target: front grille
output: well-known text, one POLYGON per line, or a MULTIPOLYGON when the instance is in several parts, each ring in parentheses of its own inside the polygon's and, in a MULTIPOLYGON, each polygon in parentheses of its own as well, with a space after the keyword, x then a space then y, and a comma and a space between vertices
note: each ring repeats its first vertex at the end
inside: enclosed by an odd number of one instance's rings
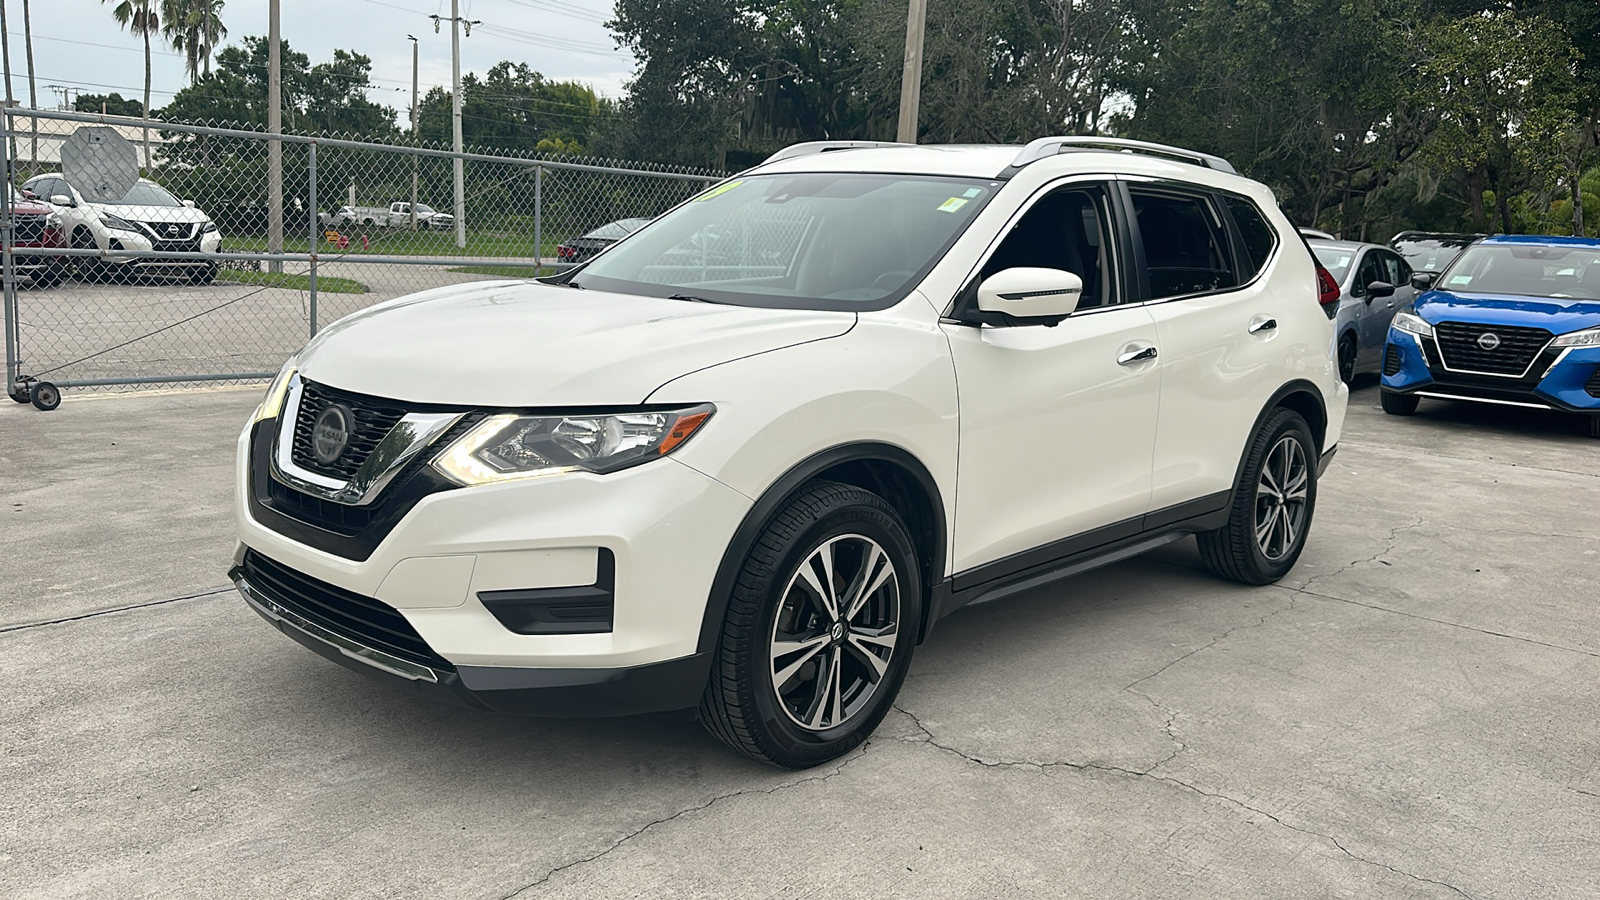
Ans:
POLYGON ((269 500, 273 508, 284 514, 340 535, 351 536, 358 534, 371 523, 371 508, 346 505, 301 492, 283 484, 275 479, 269 479, 269 500))
POLYGON ((454 672, 454 666, 434 652, 403 616, 395 609, 374 599, 342 589, 291 569, 248 549, 241 565, 245 578, 255 589, 290 611, 326 629, 406 661, 441 671, 454 672))
POLYGON ((43 242, 46 230, 45 221, 46 217, 41 215, 16 214, 14 218, 14 239, 17 244, 30 245, 36 245, 43 242))
POLYGON ((1382 372, 1383 376, 1393 376, 1399 373, 1402 367, 1401 354, 1396 346, 1390 344, 1386 346, 1382 372))
POLYGON ((1503 375, 1522 376, 1539 352, 1554 336, 1546 329, 1514 326, 1451 322, 1441 322, 1434 325, 1436 338, 1446 364, 1453 370, 1503 375), (1486 333, 1494 333, 1501 342, 1493 349, 1484 349, 1477 341, 1486 333))
POLYGON ((201 241, 197 238, 192 239, 172 240, 163 239, 152 241, 152 250, 160 252, 199 252, 201 248, 201 241))
POLYGON ((348 481, 376 447, 406 413, 405 409, 390 402, 368 396, 342 391, 307 381, 302 381, 303 386, 292 446, 292 459, 297 465, 321 475, 348 481), (346 406, 353 414, 354 423, 347 447, 338 459, 326 465, 318 461, 313 450, 312 431, 317 418, 325 409, 336 403, 346 406))
POLYGON ((1585 385, 1585 389, 1587 393, 1594 397, 1600 398, 1600 367, 1597 367, 1593 375, 1592 374, 1585 385))
POLYGON ((198 225, 194 223, 142 222, 139 224, 155 239, 159 241, 187 241, 198 237, 198 225), (176 224, 176 231, 172 229, 176 224))

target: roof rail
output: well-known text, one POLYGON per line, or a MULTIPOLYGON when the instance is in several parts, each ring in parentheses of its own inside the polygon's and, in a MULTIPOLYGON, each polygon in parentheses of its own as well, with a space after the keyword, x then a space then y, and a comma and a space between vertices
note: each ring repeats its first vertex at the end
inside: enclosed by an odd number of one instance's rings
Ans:
POLYGON ((843 140, 841 141, 822 141, 799 143, 783 148, 764 160, 763 165, 787 159, 833 151, 880 147, 907 147, 916 145, 899 142, 854 140, 843 140))
POLYGON ((1237 174, 1236 169, 1226 160, 1218 156, 1156 143, 1109 137, 1075 136, 1057 136, 1037 139, 1026 145, 1019 153, 1011 165, 1011 169, 1019 169, 1037 161, 1071 150, 1095 150, 1144 154, 1193 164, 1230 174, 1237 174))

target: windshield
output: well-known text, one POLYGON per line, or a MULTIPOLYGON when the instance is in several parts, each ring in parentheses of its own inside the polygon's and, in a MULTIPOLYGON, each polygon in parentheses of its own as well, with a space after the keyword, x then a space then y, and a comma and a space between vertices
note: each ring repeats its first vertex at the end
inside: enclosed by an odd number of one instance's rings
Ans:
POLYGON ((1319 262, 1333 277, 1336 282, 1342 284, 1355 255, 1354 251, 1338 248, 1318 246, 1313 245, 1313 250, 1319 262))
POLYGON ((907 295, 1000 186, 992 180, 876 174, 807 173, 746 176, 714 187, 662 217, 593 261, 571 280, 578 286, 650 296, 682 294, 715 302, 768 307, 843 310, 883 309, 907 295))
POLYGON ((1477 236, 1465 236, 1461 238, 1421 239, 1405 239, 1393 241, 1392 245, 1417 272, 1440 272, 1459 256, 1466 247, 1474 240, 1477 236))
POLYGON ((435 214, 436 211, 432 208, 424 204, 419 204, 415 207, 415 211, 420 215, 428 215, 435 214))
POLYGON ((1444 276, 1438 288, 1445 291, 1589 299, 1600 299, 1600 248, 1479 244, 1467 249, 1444 276))
POLYGON ((181 202, 165 189, 155 184, 141 181, 136 183, 117 203, 128 205, 165 207, 182 207, 181 202))

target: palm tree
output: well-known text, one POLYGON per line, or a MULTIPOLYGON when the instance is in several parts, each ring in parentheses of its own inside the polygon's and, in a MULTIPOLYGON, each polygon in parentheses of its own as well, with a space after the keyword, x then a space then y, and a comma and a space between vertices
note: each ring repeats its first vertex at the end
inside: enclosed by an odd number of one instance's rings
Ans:
MULTIPOLYGON (((152 72, 151 35, 160 31, 159 13, 154 6, 155 0, 119 0, 111 13, 118 24, 132 33, 141 35, 143 39, 145 60, 145 72, 143 106, 143 117, 149 120, 152 72)), ((143 137, 145 166, 150 165, 149 129, 146 125, 143 137)), ((102 0, 103 4, 113 0, 102 0)))
POLYGON ((215 49, 228 32, 219 17, 226 0, 162 0, 161 18, 163 34, 174 49, 185 53, 187 71, 192 83, 197 82, 203 74, 210 75, 210 60, 215 49))

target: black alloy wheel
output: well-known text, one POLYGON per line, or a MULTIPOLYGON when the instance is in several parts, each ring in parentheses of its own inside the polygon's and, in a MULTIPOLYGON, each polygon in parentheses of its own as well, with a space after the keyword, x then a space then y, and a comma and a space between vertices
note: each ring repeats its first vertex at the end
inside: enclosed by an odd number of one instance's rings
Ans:
POLYGON ((1337 359, 1340 379, 1347 385, 1351 385, 1355 377, 1358 346, 1356 338, 1352 335, 1347 335, 1339 341, 1337 359))
POLYGON ((719 739, 755 759, 786 768, 806 768, 837 758, 862 743, 887 714, 908 669, 922 612, 921 580, 909 532, 895 509, 875 493, 850 485, 819 481, 798 494, 765 526, 736 579, 700 713, 703 724, 719 739))
POLYGON ((1230 580, 1257 585, 1275 583, 1293 567, 1304 547, 1315 509, 1318 454, 1309 426, 1298 413, 1280 407, 1270 415, 1247 448, 1247 456, 1234 489, 1227 526, 1196 536, 1203 561, 1213 573, 1230 580))

